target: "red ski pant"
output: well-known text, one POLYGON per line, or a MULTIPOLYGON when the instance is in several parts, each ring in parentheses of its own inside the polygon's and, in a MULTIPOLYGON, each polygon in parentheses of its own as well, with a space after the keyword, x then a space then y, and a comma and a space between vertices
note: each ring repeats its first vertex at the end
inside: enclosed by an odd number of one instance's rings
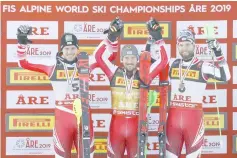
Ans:
MULTIPOLYGON (((73 143, 74 144, 78 153, 82 153, 82 152, 78 152, 78 133, 77 121, 76 116, 72 113, 67 112, 59 109, 56 109, 55 112, 55 125, 53 133, 54 140, 55 158, 71 158, 71 152, 73 143)), ((94 141, 94 137, 92 120, 90 117, 90 127, 91 147, 91 155, 93 155, 94 149, 94 145, 93 147, 94 141)), ((81 133, 80 135, 80 143, 79 145, 82 146, 81 137, 81 133)), ((82 130, 80 125, 80 134, 82 130)), ((80 148, 80 151, 82 150, 81 146, 80 148)), ((91 118, 91 114, 90 112, 90 116, 91 118)))
POLYGON ((168 114, 167 125, 167 142, 166 147, 167 145, 167 150, 166 157, 169 158, 178 158, 181 154, 181 153, 184 141, 185 142, 186 152, 186 158, 199 158, 201 154, 201 148, 203 143, 204 137, 204 129, 203 116, 203 112, 201 109, 179 108, 175 107, 171 107, 169 110, 168 114))
POLYGON ((108 157, 111 158, 120 158, 124 157, 125 148, 127 151, 128 158, 135 158, 135 156, 137 153, 137 145, 138 125, 138 116, 128 117, 117 115, 112 115, 109 134, 108 139, 108 143, 107 147, 108 157))

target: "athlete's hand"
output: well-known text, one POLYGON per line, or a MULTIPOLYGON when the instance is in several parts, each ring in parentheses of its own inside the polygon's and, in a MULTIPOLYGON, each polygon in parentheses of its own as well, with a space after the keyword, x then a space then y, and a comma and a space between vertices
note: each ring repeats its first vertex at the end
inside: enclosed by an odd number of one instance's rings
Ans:
POLYGON ((214 52, 216 57, 223 55, 222 54, 222 52, 220 44, 216 39, 212 39, 214 40, 208 40, 206 41, 208 45, 208 48, 213 50, 213 52, 214 52))
POLYGON ((17 32, 17 39, 19 44, 25 44, 32 43, 32 41, 28 39, 28 38, 27 36, 31 34, 32 34, 32 27, 31 27, 27 25, 20 25, 22 26, 18 27, 17 32))
POLYGON ((147 23, 147 28, 149 32, 150 37, 148 38, 154 39, 156 41, 162 39, 162 29, 159 24, 157 20, 151 17, 149 21, 147 23))
POLYGON ((113 20, 110 24, 108 34, 108 39, 113 42, 117 40, 123 30, 124 25, 123 21, 118 18, 120 17, 115 17, 117 18, 113 20))

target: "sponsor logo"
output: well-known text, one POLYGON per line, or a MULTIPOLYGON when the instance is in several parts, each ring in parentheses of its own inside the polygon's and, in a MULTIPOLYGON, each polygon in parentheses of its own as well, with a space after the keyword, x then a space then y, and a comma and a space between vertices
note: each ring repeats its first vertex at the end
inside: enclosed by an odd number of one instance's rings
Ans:
MULTIPOLYGON (((132 22, 134 23, 125 23, 124 25, 123 38, 126 39, 135 39, 133 38, 140 39, 144 39, 148 38, 149 32, 148 32, 146 24, 142 23, 136 23, 132 22)), ((170 39, 171 37, 171 23, 169 22, 160 22, 160 25, 162 29, 162 37, 165 39, 170 39)))
MULTIPOLYGON (((227 153, 227 136, 225 135, 220 136, 214 135, 216 136, 204 136, 204 138, 202 148, 202 154, 223 154, 227 153)), ((185 143, 183 145, 182 152, 180 153, 185 154, 186 154, 186 150, 185 143)))
POLYGON ((195 38, 198 39, 206 39, 205 30, 205 25, 210 24, 212 24, 214 31, 215 38, 227 38, 227 21, 225 20, 219 20, 217 21, 177 21, 177 36, 179 36, 179 32, 184 29, 188 29, 194 32, 195 34, 195 38))
MULTIPOLYGON (((195 53, 195 55, 198 59, 208 61, 213 61, 213 54, 211 49, 209 49, 207 44, 203 44, 199 43, 194 45, 196 46, 194 51, 195 53)), ((222 52, 224 56, 226 60, 227 58, 227 45, 226 43, 222 43, 220 44, 222 51, 222 52)), ((176 48, 176 56, 177 58, 181 58, 181 57, 178 50, 178 45, 176 48)), ((214 56, 214 60, 216 61, 216 59, 214 56)))
MULTIPOLYGON (((56 73, 56 78, 62 80, 67 79, 67 78, 65 70, 57 70, 56 73)), ((74 71, 75 70, 68 70, 67 72, 69 76, 72 76, 74 71)), ((77 72, 75 75, 75 76, 74 80, 75 78, 79 78, 79 77, 77 72)))
POLYGON ((232 75, 233 79, 233 84, 237 84, 237 66, 233 66, 233 77, 232 75))
POLYGON ((98 154, 103 154, 107 153, 107 139, 99 138, 100 139, 95 139, 95 144, 94 142, 95 149, 95 153, 98 154))
POLYGON ((221 112, 218 118, 218 114, 217 114, 213 112, 206 112, 204 115, 204 122, 205 130, 219 130, 219 126, 222 130, 227 130, 227 113, 225 112, 221 112))
POLYGON ((159 144, 158 137, 154 136, 150 136, 149 138, 148 136, 147 147, 147 154, 150 155, 158 155, 159 153, 159 144))
MULTIPOLYGON (((191 79, 198 80, 199 78, 199 71, 191 70, 189 70, 186 76, 187 79, 191 79)), ((179 69, 177 68, 172 68, 171 73, 171 77, 175 77, 175 78, 179 77, 179 69)), ((182 76, 185 72, 185 69, 182 69, 182 76)))
POLYGON ((110 84, 109 80, 103 71, 99 68, 96 68, 91 72, 90 76, 90 80, 89 84, 92 86, 109 86, 110 84))
POLYGON ((237 135, 234 135, 233 138, 233 148, 232 152, 236 154, 237 154, 237 135))
POLYGON ((227 107, 227 90, 225 89, 219 89, 217 90, 205 90, 205 91, 202 102, 203 102, 203 107, 205 108, 222 107, 227 107))
POLYGON ((232 59, 233 61, 237 61, 237 43, 233 43, 232 46, 232 59))
MULTIPOLYGON (((27 70, 20 68, 7 68, 7 85, 46 85, 50 84, 50 81, 47 75, 45 75, 45 74, 27 70)), ((102 86, 107 86, 109 85, 109 81, 107 77, 100 68, 95 68, 91 74, 90 75, 90 80, 89 84, 91 85, 102 86)), ((58 70, 59 72, 57 76, 58 79, 67 79, 63 70, 61 71, 58 70)), ((78 75, 77 76, 78 78, 78 75)))
POLYGON ((27 25, 32 26, 32 35, 28 35, 29 39, 44 39, 42 40, 51 39, 58 39, 58 22, 56 21, 7 21, 7 39, 16 39, 17 37, 15 32, 11 30, 17 30, 17 28, 21 25, 27 25))
POLYGON ((124 115, 129 116, 127 115, 134 116, 139 115, 139 112, 131 110, 115 110, 114 108, 113 113, 113 115, 124 115))
POLYGON ((237 38, 237 20, 233 20, 233 38, 237 38))
POLYGON ((204 139, 202 147, 202 154, 223 154, 227 153, 227 136, 225 135, 221 136, 205 136, 204 139))
POLYGON ((54 108, 54 100, 53 91, 7 91, 7 108, 10 109, 50 109, 54 108))
MULTIPOLYGON (((30 62, 37 64, 44 63, 51 64, 51 65, 55 63, 56 55, 56 54, 58 50, 58 45, 56 44, 30 44, 29 46, 28 44, 25 50, 25 51, 27 55, 27 60, 30 62)), ((17 44, 7 44, 7 62, 18 62, 17 51, 17 44)))
MULTIPOLYGON (((7 109, 51 109, 55 107, 54 91, 7 91, 7 109)), ((111 91, 89 91, 89 100, 91 108, 98 108, 107 109, 111 108, 111 91)), ((69 96, 71 95, 66 95, 65 99, 69 100, 74 99, 78 97, 77 95, 69 96)))
MULTIPOLYGON (((52 131, 54 126, 55 118, 53 114, 37 114, 33 115, 27 114, 7 114, 6 117, 7 123, 6 127, 6 131, 14 132, 21 131, 28 132, 37 131, 41 132, 48 131, 52 131)), ((96 132, 108 132, 109 130, 110 123, 111 119, 111 114, 92 114, 93 125, 95 133, 96 132)))
POLYGON ((96 108, 106 109, 110 109, 111 107, 111 91, 89 91, 90 95, 89 93, 89 99, 91 108, 94 108, 98 109, 96 108))
POLYGON ((7 85, 33 85, 31 84, 37 85, 48 84, 51 82, 48 80, 48 76, 42 73, 40 73, 23 69, 19 68, 7 68, 7 85))
POLYGON ((233 89, 233 98, 232 96, 233 102, 233 107, 237 107, 237 89, 233 89))
MULTIPOLYGON (((121 86, 125 86, 125 81, 123 77, 116 77, 115 84, 116 85, 121 86)), ((139 88, 139 81, 138 80, 134 80, 133 83, 133 87, 135 88, 139 88)))
POLYGON ((93 124, 95 133, 96 132, 108 132, 109 130, 111 118, 111 114, 92 114, 93 124))
POLYGON ((233 112, 233 130, 237 130, 237 112, 233 112))
POLYGON ((149 114, 148 115, 148 130, 151 131, 157 132, 158 131, 159 121, 159 114, 151 113, 149 114))
POLYGON ((82 52, 86 52, 90 55, 92 55, 95 50, 97 46, 96 45, 94 46, 90 46, 92 45, 88 46, 82 45, 79 47, 79 51, 82 52))
POLYGON ((32 115, 28 114, 6 114, 7 125, 6 126, 6 131, 14 131, 12 132, 23 131, 27 132, 36 131, 50 131, 53 129, 55 120, 54 119, 54 114, 36 114, 32 115))
POLYGON ((106 30, 107 30, 110 24, 110 22, 94 22, 90 21, 80 22, 73 22, 65 21, 64 24, 64 32, 68 32, 72 33, 76 35, 78 39, 82 39, 86 40, 91 39, 97 40, 104 39, 107 35, 102 33, 106 30))
POLYGON ((53 138, 51 137, 7 137, 6 140, 6 155, 54 155, 53 140, 53 138))

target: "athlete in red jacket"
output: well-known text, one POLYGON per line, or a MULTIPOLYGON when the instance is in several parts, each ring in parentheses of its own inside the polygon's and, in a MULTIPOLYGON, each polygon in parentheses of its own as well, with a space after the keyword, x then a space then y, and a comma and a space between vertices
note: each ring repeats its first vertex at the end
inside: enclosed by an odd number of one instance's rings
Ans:
MULTIPOLYGON (((80 97, 79 86, 76 63, 77 61, 76 56, 78 52, 79 47, 78 42, 76 36, 70 33, 65 33, 61 38, 61 49, 59 53, 57 53, 56 62, 54 65, 50 66, 43 64, 36 64, 28 62, 25 50, 27 44, 32 42, 27 38, 27 35, 31 34, 31 27, 23 25, 19 27, 17 36, 18 42, 18 47, 17 54, 19 61, 19 66, 25 69, 38 72, 43 73, 48 76, 51 82, 54 93, 55 99, 55 126, 53 132, 54 141, 55 157, 58 158, 71 158, 71 150, 73 143, 76 147, 78 153, 82 153, 78 151, 78 133, 77 120, 73 112, 73 102, 75 99, 80 97), (65 78, 59 78, 57 77, 59 73, 64 73, 65 78)), ((90 118, 91 150, 91 157, 93 157, 94 147, 93 130, 92 121, 90 118)), ((80 142, 81 145, 81 139, 80 142)))
MULTIPOLYGON (((137 69, 137 65, 139 61, 139 56, 137 48, 133 45, 126 45, 121 49, 120 57, 123 67, 119 67, 111 63, 108 59, 117 54, 118 48, 118 38, 123 29, 123 23, 120 19, 116 19, 111 23, 108 35, 100 44, 95 51, 94 54, 97 64, 104 72, 106 74, 110 81, 111 90, 112 94, 112 107, 113 111, 108 139, 108 143, 107 147, 108 157, 115 158, 122 158, 124 154, 126 147, 127 153, 129 158, 133 158, 136 157, 137 151, 138 119, 139 111, 139 89, 141 82, 139 75, 139 70, 137 69)), ((161 29, 158 23, 153 19, 148 22, 148 28, 151 38, 147 41, 147 46, 151 47, 152 52, 151 52, 153 59, 153 63, 150 68, 148 66, 147 71, 149 71, 149 78, 151 82, 168 63, 168 59, 167 54, 165 48, 165 44, 162 38, 161 33, 161 29), (150 45, 151 41, 154 41, 152 45, 150 45)))
POLYGON ((208 47, 213 50, 216 57, 216 61, 215 64, 207 62, 200 60, 194 56, 195 44, 195 35, 191 31, 187 30, 182 30, 177 38, 177 42, 178 48, 181 58, 174 59, 170 64, 169 74, 171 86, 171 93, 170 108, 168 113, 167 126, 167 149, 166 158, 176 158, 180 157, 184 141, 185 142, 187 158, 201 158, 201 148, 203 143, 204 133, 203 112, 202 105, 202 101, 203 93, 206 87, 207 80, 210 78, 214 78, 221 81, 227 81, 231 78, 228 65, 222 53, 221 48, 217 40, 211 40, 207 41, 208 47))

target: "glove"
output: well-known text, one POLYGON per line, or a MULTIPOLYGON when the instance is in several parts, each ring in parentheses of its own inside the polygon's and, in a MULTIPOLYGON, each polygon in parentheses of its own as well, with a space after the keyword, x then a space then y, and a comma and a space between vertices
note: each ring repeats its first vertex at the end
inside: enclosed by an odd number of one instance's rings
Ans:
POLYGON ((162 32, 161 34, 162 29, 159 25, 159 23, 153 18, 151 18, 147 23, 147 28, 149 32, 150 37, 148 38, 152 38, 151 39, 156 41, 162 39, 162 32))
POLYGON ((25 45, 29 43, 30 43, 31 45, 32 41, 28 39, 27 35, 33 34, 32 33, 32 27, 31 27, 27 25, 20 25, 22 26, 18 27, 17 32, 17 39, 19 44, 25 44, 25 45))
POLYGON ((117 18, 111 22, 108 33, 108 39, 112 42, 116 41, 120 35, 123 30, 124 25, 122 20, 119 19, 119 17, 115 17, 117 18))
POLYGON ((221 47, 219 43, 216 39, 212 40, 208 40, 206 41, 208 45, 208 48, 213 50, 214 53, 216 57, 222 56, 222 52, 221 47))

